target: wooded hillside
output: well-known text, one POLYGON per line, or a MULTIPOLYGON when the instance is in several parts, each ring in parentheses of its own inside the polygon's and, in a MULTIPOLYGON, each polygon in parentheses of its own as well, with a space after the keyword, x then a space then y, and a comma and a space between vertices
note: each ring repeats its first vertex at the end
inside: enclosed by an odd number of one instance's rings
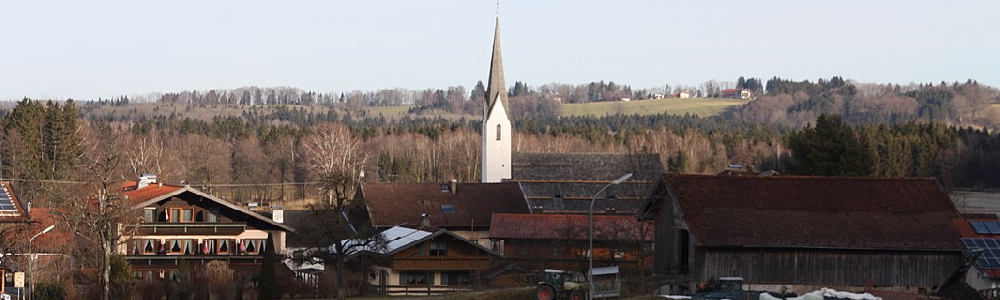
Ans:
MULTIPOLYGON (((167 93, 153 100, 136 101, 125 97, 111 100, 42 102, 25 99, 3 113, 0 153, 0 177, 24 181, 29 195, 40 180, 87 181, 76 171, 88 143, 117 143, 124 158, 122 180, 144 173, 157 173, 164 182, 185 182, 232 200, 283 203, 312 196, 318 190, 305 162, 314 155, 302 147, 304 139, 345 128, 365 154, 361 168, 367 181, 418 182, 479 181, 482 84, 468 92, 462 87, 417 92, 401 90, 323 94, 287 88, 245 88, 228 91, 167 93), (371 107, 410 104, 405 112, 381 113, 371 107)), ((861 161, 851 171, 832 175, 856 175, 936 177, 948 188, 994 188, 1000 186, 1000 139, 993 133, 1000 121, 988 113, 990 105, 1000 103, 997 89, 973 82, 916 85, 860 84, 835 77, 815 82, 770 78, 765 92, 758 79, 739 79, 735 87, 751 90, 754 97, 736 104, 724 112, 710 117, 664 113, 627 114, 615 111, 585 116, 563 116, 563 108, 569 101, 613 103, 610 109, 627 111, 627 105, 648 105, 651 101, 609 102, 617 96, 650 97, 657 93, 604 82, 574 86, 552 84, 534 88, 518 81, 510 92, 515 123, 514 152, 613 152, 658 153, 672 172, 718 173, 732 164, 750 165, 757 169, 799 174, 827 174, 806 166, 826 157, 802 159, 808 141, 826 139, 820 128, 836 128, 852 139, 861 161), (823 114, 837 117, 832 121, 817 122, 823 114)), ((697 93, 718 93, 717 84, 697 93)), ((820 147, 813 152, 838 151, 820 147)))

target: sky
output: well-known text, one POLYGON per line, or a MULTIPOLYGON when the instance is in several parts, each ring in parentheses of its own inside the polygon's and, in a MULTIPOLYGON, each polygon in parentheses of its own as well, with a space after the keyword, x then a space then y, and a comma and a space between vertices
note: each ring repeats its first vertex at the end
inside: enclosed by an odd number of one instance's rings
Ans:
MULTIPOLYGON (((498 2, 477 0, 365 1, 302 0, 298 1, 101 1, 0 1, 0 100, 39 99, 90 99, 192 90, 229 89, 246 86, 274 87, 285 86, 320 92, 336 92, 390 88, 435 89, 461 85, 469 88, 487 79, 498 2)), ((735 81, 739 76, 813 81, 837 76, 862 82, 909 84, 974 80, 1000 87, 1000 0, 924 1, 920 0, 812 1, 793 0, 727 1, 677 1, 507 0, 499 3, 500 32, 507 85, 519 80, 535 87, 549 83, 583 84, 604 79, 639 89, 681 84, 694 86, 708 80, 735 81)))

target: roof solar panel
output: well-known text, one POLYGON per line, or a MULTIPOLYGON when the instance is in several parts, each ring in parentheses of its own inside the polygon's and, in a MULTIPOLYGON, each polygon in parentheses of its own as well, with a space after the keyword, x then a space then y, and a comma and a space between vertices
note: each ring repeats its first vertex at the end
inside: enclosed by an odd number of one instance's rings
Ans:
POLYGON ((6 188, 1 186, 0 187, 0 210, 16 210, 16 207, 15 207, 11 198, 7 192, 6 188))
POLYGON ((973 228, 977 234, 988 234, 990 233, 986 225, 983 221, 970 221, 970 224, 973 228))
POLYGON ((1000 234, 1000 223, 999 223, 995 221, 986 221, 982 223, 984 223, 990 235, 991 234, 1000 234))
POLYGON ((977 255, 976 264, 979 269, 984 270, 1000 270, 1000 239, 969 238, 965 238, 961 240, 968 250, 973 255, 977 255))

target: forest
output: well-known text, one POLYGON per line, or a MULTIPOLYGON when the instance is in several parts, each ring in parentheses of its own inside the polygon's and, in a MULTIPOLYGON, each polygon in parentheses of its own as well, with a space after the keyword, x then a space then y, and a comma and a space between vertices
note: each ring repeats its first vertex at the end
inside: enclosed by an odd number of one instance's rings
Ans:
MULTIPOLYGON (((632 90, 629 86, 604 81, 578 85, 548 84, 535 88, 518 81, 509 91, 515 124, 514 152, 606 152, 658 154, 671 172, 717 173, 734 164, 751 166, 758 171, 774 170, 780 173, 851 176, 935 177, 948 189, 993 189, 1000 186, 1000 139, 994 133, 1000 121, 989 107, 1000 101, 997 89, 974 82, 906 85, 858 83, 837 77, 810 82, 773 78, 766 81, 741 77, 734 83, 707 82, 700 87, 664 87, 659 90, 632 90), (752 100, 720 116, 670 115, 666 114, 626 115, 609 113, 600 117, 560 117, 560 103, 610 101, 618 97, 648 97, 653 93, 691 88, 710 96, 721 87, 747 88, 753 92, 752 100), (822 145, 821 141, 853 147, 847 150, 822 145), (841 167, 821 167, 832 163, 841 167)), ((480 81, 468 93, 463 86, 424 91, 390 90, 334 94, 306 92, 290 88, 256 88, 168 93, 140 101, 126 97, 85 101, 40 101, 24 99, 1 113, 0 177, 19 181, 19 191, 42 202, 43 181, 90 182, 80 171, 89 144, 114 144, 123 160, 121 180, 133 179, 143 173, 156 173, 162 181, 189 184, 235 201, 287 204, 314 196, 316 182, 304 163, 311 155, 304 145, 310 139, 342 131, 361 148, 360 168, 366 181, 403 182, 479 181, 480 127, 484 89, 480 81), (408 112, 398 116, 381 116, 366 107, 409 104, 408 112)))

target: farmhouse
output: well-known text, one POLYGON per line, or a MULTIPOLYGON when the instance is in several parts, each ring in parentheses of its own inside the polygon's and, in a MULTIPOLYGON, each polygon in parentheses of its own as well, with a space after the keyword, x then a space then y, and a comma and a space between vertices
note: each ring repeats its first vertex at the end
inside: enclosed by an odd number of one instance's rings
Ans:
MULTIPOLYGON (((269 235, 277 237, 276 248, 282 247, 281 235, 294 230, 281 223, 191 187, 158 183, 155 175, 145 175, 139 179, 127 182, 123 186, 125 199, 130 202, 135 210, 140 212, 141 221, 133 224, 121 224, 123 231, 118 252, 125 255, 135 276, 146 280, 163 279, 175 279, 189 274, 193 269, 214 261, 224 261, 235 271, 248 274, 257 274, 260 268, 269 235)), ((274 249, 277 253, 283 249, 274 249)))
POLYGON ((666 276, 675 275, 692 279, 687 285, 722 276, 742 276, 748 284, 785 286, 799 292, 809 291, 823 286, 844 288, 873 287, 896 290, 917 289, 931 290, 939 286, 963 264, 963 247, 954 223, 961 218, 941 186, 933 179, 774 176, 726 176, 669 174, 664 176, 652 193, 640 217, 656 220, 654 272, 666 276))
POLYGON ((721 91, 721 97, 724 98, 741 99, 745 100, 751 98, 751 94, 750 90, 746 89, 725 89, 721 91))

